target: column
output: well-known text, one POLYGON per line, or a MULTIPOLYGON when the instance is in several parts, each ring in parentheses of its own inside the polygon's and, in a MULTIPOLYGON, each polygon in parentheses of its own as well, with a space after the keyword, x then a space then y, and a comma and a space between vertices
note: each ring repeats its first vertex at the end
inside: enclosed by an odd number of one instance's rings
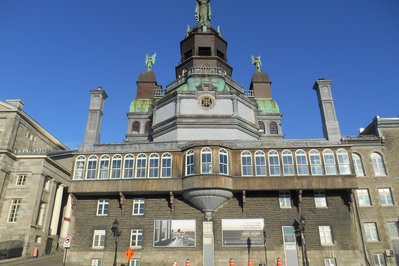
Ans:
POLYGON ((212 266, 214 265, 214 241, 213 226, 213 222, 211 221, 204 221, 203 224, 203 265, 212 266))
POLYGON ((50 231, 49 234, 51 235, 55 235, 57 234, 60 216, 62 200, 63 193, 64 189, 64 185, 62 184, 60 184, 57 189, 55 198, 50 227, 50 231))

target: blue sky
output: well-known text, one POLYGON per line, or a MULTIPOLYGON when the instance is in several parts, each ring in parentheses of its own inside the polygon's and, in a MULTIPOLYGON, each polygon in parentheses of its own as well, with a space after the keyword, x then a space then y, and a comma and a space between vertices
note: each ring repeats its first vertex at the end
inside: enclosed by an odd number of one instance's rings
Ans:
MULTIPOLYGON (((0 100, 19 98, 25 102, 25 111, 72 149, 82 142, 86 124, 89 101, 89 90, 101 85, 107 92, 109 97, 106 102, 101 138, 103 143, 122 142, 127 129, 126 113, 130 103, 136 94, 136 81, 139 73, 145 70, 145 53, 157 52, 157 61, 154 68, 159 84, 165 86, 174 80, 174 68, 179 60, 179 44, 184 36, 187 24, 194 25, 194 0, 153 1, 123 0, 0 0, 0 100)), ((283 130, 287 138, 322 138, 322 129, 316 94, 311 88, 317 78, 324 77, 333 81, 332 89, 338 117, 343 135, 356 135, 359 128, 367 126, 374 116, 395 117, 399 116, 399 0, 336 0, 332 1, 314 0, 258 0, 238 1, 212 0, 212 24, 221 26, 222 35, 229 42, 228 61, 234 67, 233 78, 248 89, 254 69, 250 61, 250 55, 261 55, 264 71, 268 72, 272 81, 272 94, 279 104, 283 117, 283 130)))

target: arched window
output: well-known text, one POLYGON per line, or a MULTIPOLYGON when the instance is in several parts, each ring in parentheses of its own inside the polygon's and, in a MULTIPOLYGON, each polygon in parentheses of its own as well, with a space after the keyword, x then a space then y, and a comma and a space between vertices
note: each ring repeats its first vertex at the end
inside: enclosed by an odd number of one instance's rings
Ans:
POLYGON ((132 128, 132 134, 139 134, 140 132, 140 122, 136 121, 134 123, 133 121, 132 128))
POLYGON ((111 172, 111 178, 115 178, 116 179, 121 178, 122 162, 122 156, 120 155, 114 155, 112 159, 112 162, 111 167, 112 165, 111 172))
POLYGON ((304 150, 297 150, 295 153, 297 168, 297 174, 300 175, 307 175, 309 174, 307 158, 306 153, 304 150))
POLYGON ((172 155, 169 153, 164 153, 162 156, 161 174, 161 177, 164 178, 170 178, 172 175, 172 155))
POLYGON ((151 122, 149 121, 148 120, 145 124, 145 129, 144 133, 147 134, 149 134, 151 130, 151 122))
POLYGON ((255 154, 255 175, 258 176, 266 176, 266 162, 265 153, 262 151, 256 151, 255 154))
POLYGON ((326 175, 336 175, 337 173, 335 158, 333 151, 329 149, 325 149, 323 152, 323 156, 324 162, 325 171, 326 175))
POLYGON ((295 174, 293 157, 292 152, 289 150, 284 150, 282 153, 283 172, 284 175, 293 175, 295 174))
POLYGON ((323 171, 321 161, 320 151, 314 149, 309 152, 310 158, 311 174, 314 175, 323 175, 323 171))
POLYGON ((354 166, 356 176, 365 176, 364 169, 361 157, 358 154, 354 153, 352 154, 352 158, 354 166))
POLYGON ((149 156, 149 162, 148 177, 151 178, 155 178, 159 177, 159 155, 155 153, 154 153, 149 156))
POLYGON ((86 179, 96 179, 97 175, 97 163, 98 157, 95 155, 91 155, 88 159, 87 171, 86 175, 86 179))
POLYGON ((251 176, 253 175, 252 168, 252 156, 250 152, 248 151, 244 151, 241 153, 241 157, 242 175, 245 176, 251 176))
POLYGON ((108 155, 103 155, 102 157, 101 155, 99 166, 99 179, 108 179, 109 177, 109 164, 110 156, 108 155))
POLYGON ((134 176, 134 155, 130 154, 127 154, 124 158, 124 178, 133 178, 134 176))
POLYGON ((192 150, 188 150, 186 153, 186 175, 190 175, 194 174, 194 151, 192 150))
POLYGON ((374 172, 375 176, 385 176, 387 175, 383 158, 382 157, 379 153, 374 152, 374 153, 371 154, 371 159, 372 165, 374 172))
POLYGON ((259 131, 265 133, 265 125, 263 121, 258 121, 259 131))
POLYGON ((338 149, 337 152, 337 156, 339 172, 341 174, 351 174, 349 158, 347 151, 344 149, 338 149))
POLYGON ((219 152, 219 173, 222 174, 228 175, 228 152, 224 149, 220 149, 219 152))
POLYGON ((212 151, 210 148, 206 147, 201 150, 201 174, 208 174, 212 173, 212 151))
POLYGON ((81 155, 79 156, 78 156, 75 162, 75 167, 74 178, 72 179, 77 180, 82 180, 84 178, 85 164, 85 156, 81 155))
POLYGON ((145 178, 146 176, 147 158, 146 154, 145 154, 142 153, 137 156, 136 165, 136 178, 145 178))
POLYGON ((269 151, 268 156, 269 166, 269 170, 270 176, 276 176, 281 175, 281 171, 280 166, 279 156, 277 151, 271 150, 273 151, 269 151))
POLYGON ((278 126, 276 122, 272 121, 271 121, 269 125, 269 128, 270 134, 275 135, 279 134, 278 133, 278 126))

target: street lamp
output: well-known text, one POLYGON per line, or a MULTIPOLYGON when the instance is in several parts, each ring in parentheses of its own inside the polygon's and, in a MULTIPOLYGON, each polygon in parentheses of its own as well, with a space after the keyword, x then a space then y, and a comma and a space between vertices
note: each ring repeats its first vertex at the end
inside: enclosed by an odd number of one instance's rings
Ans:
POLYGON ((302 215, 297 223, 298 223, 298 228, 300 233, 302 245, 302 258, 303 266, 309 266, 309 263, 307 253, 306 244, 304 234, 306 224, 306 220, 302 215))
POLYGON ((111 228, 113 235, 115 239, 115 246, 114 261, 113 266, 117 266, 117 261, 116 263, 117 257, 117 250, 119 238, 120 234, 121 236, 121 231, 119 229, 119 223, 117 219, 115 219, 113 223, 111 228))

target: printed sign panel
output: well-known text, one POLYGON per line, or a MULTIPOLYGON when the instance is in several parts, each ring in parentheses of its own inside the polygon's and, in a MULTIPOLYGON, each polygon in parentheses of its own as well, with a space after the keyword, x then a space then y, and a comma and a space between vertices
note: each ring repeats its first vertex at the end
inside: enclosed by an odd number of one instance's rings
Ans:
POLYGON ((196 220, 154 220, 154 238, 153 247, 195 247, 196 243, 196 220))
POLYGON ((264 231, 263 233, 264 225, 264 219, 222 219, 222 242, 223 246, 264 246, 264 231))

